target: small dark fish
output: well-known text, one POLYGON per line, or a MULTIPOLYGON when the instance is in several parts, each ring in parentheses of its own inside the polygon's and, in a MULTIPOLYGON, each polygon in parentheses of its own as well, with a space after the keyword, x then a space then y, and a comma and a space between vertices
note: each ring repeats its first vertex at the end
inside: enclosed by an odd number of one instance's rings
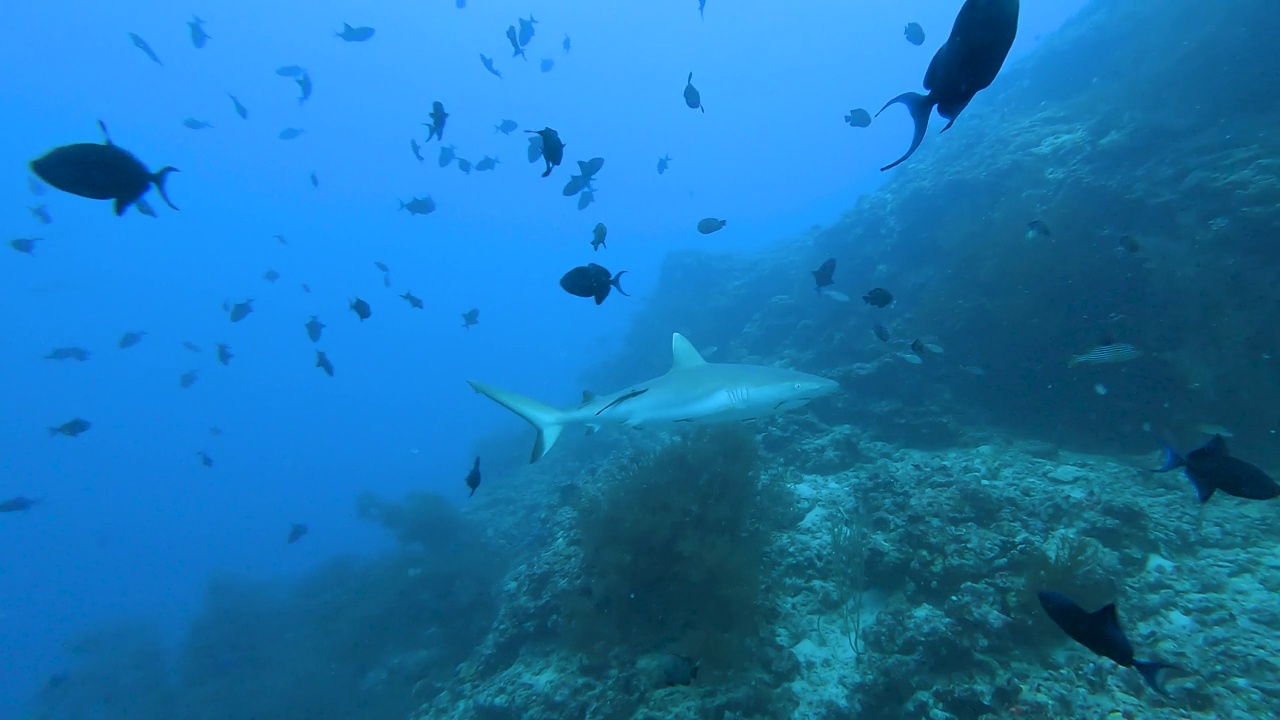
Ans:
POLYGON ((216 356, 219 363, 225 366, 229 366, 230 361, 234 356, 230 351, 230 347, 222 342, 216 345, 216 356))
POLYGON ((820 266, 817 270, 812 271, 816 284, 816 290, 820 290, 823 288, 834 284, 833 277, 836 267, 836 258, 827 258, 820 266))
POLYGON ((310 181, 313 187, 318 189, 319 185, 318 175, 313 171, 310 175, 310 181))
POLYGON ((49 436, 53 437, 60 434, 71 437, 75 437, 89 430, 93 426, 90 421, 80 418, 76 418, 62 424, 60 426, 48 428, 49 436))
POLYGON ((201 465, 207 468, 212 468, 214 464, 213 460, 205 451, 197 451, 197 455, 200 461, 201 465))
POLYGON ((282 77, 296 77, 308 72, 303 68, 296 65, 277 67, 276 74, 282 77))
POLYGON ((41 238, 15 238, 9 242, 10 247, 19 252, 30 255, 33 255, 35 244, 44 240, 41 238))
POLYGON ((660 666, 663 681, 667 687, 691 685, 698 675, 699 665, 692 659, 683 655, 669 654, 662 659, 660 666))
POLYGON ((480 161, 476 163, 475 168, 478 171, 492 171, 500 161, 498 158, 485 155, 480 161))
POLYGON ((414 295, 409 291, 407 291, 399 296, 407 302, 408 302, 410 306, 416 309, 424 309, 424 304, 422 300, 414 295))
POLYGON ((385 273, 383 279, 383 283, 384 287, 390 288, 392 284, 391 278, 389 273, 385 273))
POLYGON ((313 343, 318 342, 321 338, 322 332, 326 325, 319 320, 318 317, 313 315, 305 325, 308 336, 313 343))
POLYGON ((578 165, 582 176, 588 179, 592 178, 602 169, 605 162, 604 158, 600 157, 596 157, 586 161, 578 161, 578 165))
POLYGON ((697 227, 698 232, 702 234, 707 235, 714 233, 725 227, 728 221, 714 218, 704 218, 698 222, 697 227))
POLYGON ((0 513, 22 512, 28 510, 39 502, 39 500, 32 499, 21 496, 18 496, 0 501, 0 513))
POLYGON ((446 167, 456 159, 456 147, 451 145, 452 146, 442 146, 438 158, 438 165, 442 168, 446 167))
POLYGON ((567 197, 573 196, 579 193, 583 190, 587 188, 590 183, 590 179, 581 175, 571 175, 571 177, 563 189, 562 194, 567 197))
POLYGON ((894 103, 900 103, 906 106, 914 122, 913 140, 907 152, 901 158, 880 169, 885 171, 905 161, 915 152, 923 140, 933 108, 937 107, 940 115, 949 121, 942 132, 948 129, 977 93, 990 85, 998 74, 1016 35, 1020 0, 965 0, 948 39, 935 54, 926 72, 923 85, 929 94, 904 93, 892 99, 878 112, 877 116, 894 103))
POLYGON ((699 91, 692 85, 692 71, 688 75, 686 87, 684 88, 683 95, 687 106, 692 109, 699 109, 705 114, 705 108, 702 104, 699 91))
POLYGON ((528 20, 521 18, 517 19, 520 26, 518 40, 521 47, 527 46, 532 39, 535 33, 533 25, 537 23, 532 14, 528 20))
POLYGON ((88 361, 90 353, 87 349, 76 347, 63 347, 54 349, 44 356, 44 359, 57 360, 64 360, 73 359, 80 362, 88 361))
POLYGON ((876 338, 882 342, 889 342, 891 338, 889 330, 884 326, 880 324, 873 325, 873 332, 876 338))
POLYGON ((193 342, 184 340, 181 344, 184 348, 193 353, 201 353, 201 348, 193 342))
POLYGON ((215 426, 216 427, 209 427, 209 434, 215 437, 220 437, 223 433, 220 428, 215 426))
POLYGON ((704 11, 707 0, 698 0, 698 7, 700 19, 704 20, 704 11))
POLYGON ((178 210, 168 199, 164 185, 167 174, 179 171, 168 165, 153 173, 130 152, 112 144, 103 121, 98 121, 104 137, 104 144, 80 143, 57 147, 30 163, 31 170, 45 182, 65 192, 92 199, 114 200, 115 213, 119 216, 154 184, 167 204, 173 209, 178 210))
POLYGON ((124 333, 117 342, 119 349, 126 349, 139 344, 147 333, 144 331, 134 331, 124 333))
POLYGON ((503 119, 499 124, 494 126, 495 132, 499 132, 503 134, 508 135, 515 130, 518 129, 518 124, 514 121, 507 119, 503 119))
POLYGON ((554 65, 554 60, 550 58, 545 58, 540 61, 540 71, 543 73, 548 73, 553 69, 554 65))
POLYGON ((273 269, 269 269, 263 273, 263 279, 269 282, 273 283, 277 281, 280 277, 279 273, 273 269))
POLYGON ((604 223, 597 223, 593 230, 593 239, 590 241, 594 251, 597 251, 601 247, 607 248, 606 242, 607 228, 604 223))
POLYGON ((439 101, 434 101, 432 110, 429 116, 431 119, 431 123, 424 123, 429 129, 429 134, 426 140, 428 143, 434 138, 443 140, 443 132, 449 114, 445 110, 443 104, 439 101))
POLYGON ((41 204, 28 208, 32 215, 43 224, 50 224, 54 221, 48 210, 47 205, 41 204))
POLYGON ((480 463, 479 456, 474 461, 473 467, 468 474, 465 479, 466 486, 470 489, 469 497, 473 497, 481 482, 480 463))
POLYGON ((671 159, 669 155, 665 155, 657 161, 657 173, 660 175, 664 174, 668 168, 671 159))
POLYGON ((325 352, 317 350, 315 366, 323 370, 328 376, 333 377, 334 375, 334 368, 331 362, 328 358, 325 352))
POLYGON ((287 239, 282 234, 276 234, 272 236, 282 245, 287 245, 288 243, 287 239))
POLYGON ((534 134, 528 138, 529 142, 529 146, 527 150, 528 161, 533 164, 542 157, 542 140, 541 136, 534 134))
POLYGON ((458 158, 457 163, 459 169, 466 174, 470 174, 472 167, 472 162, 464 158, 458 158))
POLYGON ((188 118, 183 121, 183 125, 189 129, 198 130, 208 129, 213 127, 210 123, 200 120, 192 118, 188 118))
POLYGON ((493 59, 481 53, 480 57, 482 64, 488 72, 500 79, 503 77, 501 72, 494 67, 493 59))
POLYGON ((414 156, 420 163, 425 160, 421 154, 421 147, 416 140, 411 138, 410 143, 411 150, 414 156))
POLYGON ((128 35, 135 46, 142 51, 155 63, 163 66, 163 64, 156 54, 149 45, 145 39, 134 33, 130 32, 128 35))
POLYGON ((1034 239, 1048 237, 1052 235, 1050 228, 1044 221, 1037 219, 1033 219, 1027 223, 1027 230, 1026 235, 1027 239, 1034 239))
POLYGON ((863 301, 875 307, 882 308, 886 307, 893 302, 893 296, 891 292, 883 288, 874 288, 866 294, 862 296, 863 301))
POLYGON ((461 314, 464 322, 463 327, 468 328, 478 324, 478 318, 479 312, 478 308, 474 308, 461 314))
POLYGON ((527 60, 527 57, 524 51, 518 42, 516 29, 514 25, 510 25, 506 31, 506 36, 510 42, 513 48, 513 57, 519 56, 527 60))
POLYGON ((864 128, 869 126, 872 121, 872 117, 868 110, 858 108, 850 111, 844 118, 849 125, 856 128, 864 128))
POLYGON ((351 302, 349 306, 352 311, 356 313, 362 322, 371 316, 371 307, 367 302, 359 298, 357 298, 351 302))
POLYGON ((294 523, 291 527, 290 531, 287 537, 287 544, 293 544, 299 540, 308 533, 309 529, 306 524, 294 523))
POLYGON ((247 120, 248 112, 245 106, 239 101, 237 97, 229 93, 228 94, 229 98, 233 101, 234 110, 241 118, 247 120))
POLYGON ((1255 465, 1231 456, 1224 438, 1221 434, 1216 434, 1202 447, 1192 451, 1183 458, 1170 447, 1164 447, 1165 458, 1161 467, 1153 471, 1163 473, 1182 467, 1196 491, 1201 504, 1205 503, 1218 490, 1235 497, 1254 500, 1267 500, 1280 496, 1280 485, 1262 470, 1255 465))
POLYGON ((1168 695, 1159 682, 1159 672, 1165 669, 1182 670, 1176 666, 1160 661, 1143 661, 1135 659, 1133 649, 1120 625, 1115 604, 1109 604, 1094 612, 1087 612, 1063 593, 1040 590, 1038 596, 1041 606, 1053 622, 1075 641, 1096 654, 1109 659, 1124 667, 1131 667, 1137 669, 1148 686, 1161 695, 1168 695))
POLYGON ((353 27, 348 24, 344 23, 343 31, 335 32, 335 35, 347 42, 363 42, 372 38, 375 33, 375 29, 367 26, 353 27))
POLYGON ((538 136, 541 140, 539 148, 541 155, 546 163, 546 169, 541 177, 548 177, 551 173, 553 168, 561 164, 565 147, 555 130, 548 127, 538 131, 525 131, 538 136))
POLYGON ((193 16, 193 20, 188 22, 191 40, 195 48, 202 49, 206 44, 208 39, 212 39, 203 28, 204 21, 197 16, 193 16))
POLYGON ((252 301, 254 300, 250 299, 234 305, 229 308, 229 318, 231 322, 238 322, 244 319, 253 312, 252 301))
POLYGON ((910 22, 904 28, 904 36, 908 42, 915 46, 919 46, 923 44, 925 40, 925 34, 921 25, 915 22, 910 22))
POLYGON ((283 140, 290 140, 295 139, 302 135, 306 130, 291 127, 281 130, 278 134, 278 139, 283 140))
POLYGON ((306 293, 311 293, 311 290, 308 284, 304 283, 301 284, 301 289, 306 293))
POLYGON ((608 269, 593 263, 583 266, 578 266, 565 273, 560 280, 561 287, 567 292, 578 297, 594 298, 596 304, 600 305, 607 298, 611 289, 615 288, 625 296, 629 295, 622 290, 620 283, 620 277, 628 271, 621 271, 613 277, 608 269))
POLYGON ((305 72, 299 76, 295 80, 299 87, 300 94, 298 100, 300 106, 309 99, 313 90, 313 84, 309 74, 305 72))
POLYGON ((409 202, 399 201, 400 205, 399 209, 408 211, 412 215, 425 215, 429 214, 435 210, 436 206, 430 195, 423 198, 414 197, 409 202))
POLYGON ((1120 236, 1117 242, 1117 250, 1125 252, 1129 254, 1138 254, 1142 249, 1140 242, 1133 236, 1129 234, 1125 234, 1120 236))
POLYGON ((194 370, 190 370, 179 377, 179 386, 184 389, 189 388, 198 380, 198 371, 194 370))
POLYGON ((385 273, 389 273, 389 267, 384 263, 380 261, 374 261, 375 268, 381 272, 385 273))
POLYGON ((565 53, 570 52, 571 48, 571 41, 570 37, 566 34, 562 42, 562 47, 565 53))

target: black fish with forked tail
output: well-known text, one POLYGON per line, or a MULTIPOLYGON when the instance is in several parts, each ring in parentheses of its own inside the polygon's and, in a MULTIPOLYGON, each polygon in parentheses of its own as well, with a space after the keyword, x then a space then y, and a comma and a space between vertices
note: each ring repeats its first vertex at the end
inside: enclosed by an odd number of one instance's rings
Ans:
POLYGON ((932 109, 936 106, 940 115, 949 121, 942 132, 948 129, 977 93, 990 85, 1000 71, 1016 35, 1019 11, 1019 0, 966 0, 957 17, 949 37, 932 59, 924 78, 925 95, 913 92, 904 93, 887 102, 877 116, 894 103, 901 103, 907 107, 914 122, 914 135, 909 149, 902 157, 880 170, 888 170, 903 162, 913 154, 922 143, 932 109))
POLYGON ((1253 500, 1268 500, 1280 496, 1280 485, 1264 471, 1253 464, 1230 455, 1226 442, 1221 434, 1215 434, 1203 447, 1190 451, 1184 458, 1168 446, 1164 450, 1164 463, 1153 472, 1165 472, 1184 467, 1186 475, 1195 489, 1200 503, 1206 503, 1217 490, 1236 497, 1253 500))
POLYGON ((1153 660, 1149 661, 1137 660, 1133 649, 1120 625, 1115 604, 1109 604, 1094 612, 1088 612, 1075 603, 1071 598, 1059 592, 1041 590, 1038 594, 1039 601, 1048 616, 1072 639, 1098 655, 1110 659, 1124 667, 1131 667, 1137 669, 1148 686, 1162 695, 1168 694, 1159 682, 1159 671, 1167 669, 1181 671, 1176 666, 1160 661, 1153 660))
POLYGON ((560 280, 561 287, 567 292, 578 297, 589 298, 594 298, 596 304, 600 305, 607 297, 612 289, 617 289, 620 294, 627 295, 620 286, 620 277, 628 271, 620 271, 616 276, 611 274, 609 270, 595 263, 576 267, 566 273, 560 280))
POLYGON ((132 153, 112 143, 104 123, 99 121, 105 143, 79 143, 57 147, 30 163, 30 168, 43 181, 65 192, 92 199, 113 200, 115 213, 119 216, 131 205, 140 200, 152 184, 156 186, 162 198, 172 209, 177 210, 167 197, 164 185, 168 172, 179 172, 177 168, 166 166, 153 173, 132 153))

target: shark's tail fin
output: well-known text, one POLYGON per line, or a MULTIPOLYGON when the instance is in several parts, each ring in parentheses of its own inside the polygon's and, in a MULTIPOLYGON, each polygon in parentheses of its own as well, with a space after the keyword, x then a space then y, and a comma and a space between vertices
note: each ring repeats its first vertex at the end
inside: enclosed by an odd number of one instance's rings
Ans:
POLYGON ((535 400, 504 390, 473 381, 467 381, 475 391, 486 396, 519 416, 531 424, 537 431, 537 436, 532 450, 530 462, 535 462, 545 455, 555 443, 563 430, 563 411, 535 400))

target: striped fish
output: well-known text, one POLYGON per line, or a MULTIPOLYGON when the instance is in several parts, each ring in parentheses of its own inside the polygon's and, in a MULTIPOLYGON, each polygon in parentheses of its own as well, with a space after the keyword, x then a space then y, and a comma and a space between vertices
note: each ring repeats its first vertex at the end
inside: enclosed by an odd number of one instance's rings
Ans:
POLYGON ((1078 364, 1102 364, 1126 362, 1135 359, 1141 355, 1141 351, 1132 345, 1125 343, 1112 343, 1098 346, 1085 353, 1072 356, 1068 362, 1068 367, 1072 367, 1078 364))

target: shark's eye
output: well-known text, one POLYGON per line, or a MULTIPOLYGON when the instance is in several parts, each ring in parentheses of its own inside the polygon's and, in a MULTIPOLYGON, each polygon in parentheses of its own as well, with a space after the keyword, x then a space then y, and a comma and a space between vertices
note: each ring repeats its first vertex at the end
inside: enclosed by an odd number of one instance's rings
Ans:
POLYGON ((803 389, 802 388, 802 384, 801 383, 797 383, 794 385, 794 389, 798 391, 803 389))

